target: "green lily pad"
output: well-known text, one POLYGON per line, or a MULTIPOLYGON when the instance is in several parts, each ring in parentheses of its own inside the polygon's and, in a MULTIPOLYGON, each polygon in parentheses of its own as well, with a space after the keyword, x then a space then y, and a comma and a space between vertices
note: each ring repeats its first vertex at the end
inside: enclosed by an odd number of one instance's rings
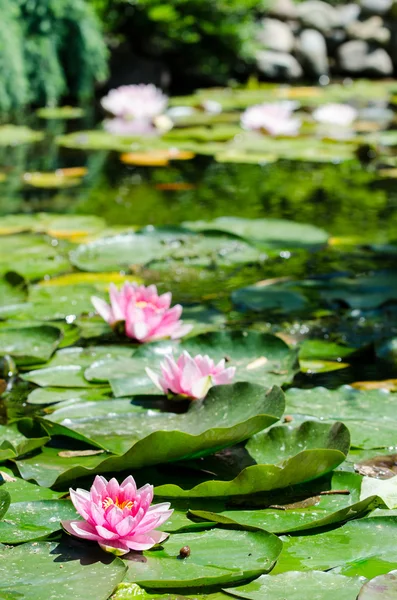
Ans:
POLYGON ((59 329, 47 325, 43 325, 36 327, 13 327, 10 323, 0 327, 0 356, 9 355, 22 364, 34 364, 38 362, 45 362, 50 358, 61 340, 61 333, 59 329))
MULTIPOLYGON (((199 484, 191 489, 182 489, 178 485, 170 484, 161 485, 156 488, 156 495, 169 498, 213 498, 259 494, 264 494, 271 491, 284 488, 315 479, 331 471, 345 460, 346 454, 339 450, 331 449, 308 449, 300 452, 278 465, 270 464, 259 464, 246 467, 231 481, 210 480, 199 484)), ((341 439, 346 440, 346 428, 341 423, 341 439)))
POLYGON ((238 581, 257 576, 270 570, 280 553, 282 545, 278 537, 266 532, 247 532, 235 530, 214 529, 209 531, 172 534, 162 550, 143 552, 144 562, 140 555, 128 555, 126 562, 128 569, 125 582, 131 581, 152 589, 164 588, 204 588, 211 585, 220 584, 226 585, 238 581), (187 545, 190 549, 190 556, 182 560, 178 558, 180 549, 187 545))
POLYGON ((7 480, 0 482, 0 490, 4 490, 8 492, 11 498, 12 502, 16 503, 23 502, 33 502, 43 500, 53 500, 58 499, 61 494, 60 492, 56 492, 48 488, 42 487, 15 476, 15 474, 9 469, 3 466, 1 468, 1 473, 8 476, 7 480))
POLYGON ((49 441, 49 437, 43 435, 40 437, 27 437, 20 431, 19 426, 25 422, 29 428, 30 423, 29 418, 13 424, 5 425, 0 425, 0 438, 1 442, 0 447, 0 461, 26 455, 44 445, 49 441))
POLYGON ((104 553, 96 546, 84 544, 79 545, 51 542, 34 542, 20 545, 14 548, 2 549, 0 555, 0 595, 6 594, 7 600, 15 598, 26 600, 40 600, 44 597, 59 600, 87 600, 95 589, 95 600, 107 600, 118 584, 123 580, 126 570, 124 563, 120 559, 104 553))
POLYGON ((38 279, 49 275, 55 275, 70 269, 70 262, 56 250, 58 243, 52 245, 50 240, 42 236, 30 234, 18 234, 16 235, 9 235, 0 237, 0 272, 15 271, 27 279, 30 280, 38 279))
POLYGON ((79 389, 80 388, 67 389, 47 387, 48 388, 38 388, 32 391, 27 398, 27 403, 35 405, 45 405, 63 403, 67 402, 70 403, 81 400, 94 401, 100 401, 108 398, 110 392, 106 389, 101 388, 79 389))
POLYGON ((347 427, 341 423, 336 423, 332 425, 310 421, 306 421, 297 427, 285 426, 273 427, 269 432, 261 432, 252 437, 247 443, 246 448, 255 461, 260 464, 279 464, 288 459, 305 450, 325 448, 340 450, 343 454, 347 455, 350 447, 350 436, 347 427))
POLYGON ((24 279, 16 273, 10 272, 1 277, 0 278, 0 308, 4 306, 23 303, 27 298, 27 287, 24 279))
POLYGON ((88 348, 77 347, 67 348, 57 351, 52 359, 48 362, 42 368, 28 372, 22 376, 24 380, 32 382, 43 387, 61 387, 70 388, 93 387, 91 383, 84 378, 84 370, 94 362, 102 358, 110 358, 115 357, 122 358, 130 356, 133 352, 132 347, 112 345, 113 346, 92 346, 88 348))
MULTIPOLYGON (((0 488, 0 519, 3 519, 4 516, 7 512, 9 508, 11 502, 11 498, 10 495, 6 489, 0 488)), ((1 525, 1 520, 0 523, 1 525)))
POLYGON ((101 238, 92 242, 78 247, 70 253, 70 258, 73 265, 84 271, 103 271, 116 270, 122 268, 127 269, 134 265, 143 265, 155 260, 171 260, 188 262, 193 266, 209 266, 214 263, 222 265, 229 265, 260 261, 264 258, 258 250, 242 239, 225 233, 211 234, 202 234, 179 228, 149 228, 137 233, 128 233, 110 237, 101 238))
POLYGON ((291 313, 295 311, 299 311, 307 307, 309 303, 306 297, 297 292, 280 288, 275 285, 269 286, 252 285, 233 291, 231 297, 233 303, 239 310, 251 310, 257 312, 273 311, 291 313))
POLYGON ((37 501, 33 501, 11 502, 6 518, 0 521, 0 542, 10 544, 14 544, 36 540, 43 539, 52 533, 61 529, 61 520, 75 519, 77 515, 76 511, 72 503, 67 500, 41 500, 37 501))
POLYGON ((349 386, 343 386, 334 390, 330 390, 323 388, 315 388, 308 390, 299 390, 294 388, 287 391, 287 412, 291 414, 311 416, 317 419, 328 420, 343 420, 349 428, 352 446, 360 448, 378 448, 392 446, 395 442, 395 432, 396 422, 395 401, 393 395, 381 390, 359 391, 349 386))
MULTIPOLYGON (((306 500, 290 505, 282 505, 278 508, 247 510, 233 510, 216 513, 205 510, 190 510, 189 515, 196 519, 200 519, 206 522, 218 523, 222 525, 239 526, 249 530, 256 529, 261 529, 278 534, 287 534, 301 532, 308 532, 325 528, 366 516, 377 509, 384 507, 383 501, 378 496, 372 496, 361 501, 350 503, 350 496, 340 497, 337 493, 336 496, 315 496, 306 500)), ((334 483, 341 480, 334 477, 332 483, 332 488, 338 490, 334 483)))
POLYGON ((397 517, 371 517, 352 521, 334 530, 312 536, 294 537, 283 537, 283 550, 274 572, 275 574, 294 570, 303 571, 335 569, 339 573, 349 576, 363 576, 369 578, 385 573, 397 567, 397 552, 395 544, 395 536, 397 525, 397 517))
MULTIPOLYGON (((84 441, 92 445, 119 453, 119 457, 104 455, 74 458, 64 458, 52 449, 45 449, 33 459, 18 460, 18 468, 23 478, 36 480, 40 485, 52 486, 56 482, 68 482, 92 472, 103 473, 137 468, 172 461, 199 457, 238 443, 277 421, 283 413, 284 399, 281 390, 275 387, 268 391, 258 385, 246 383, 238 383, 233 385, 215 387, 210 390, 204 402, 193 403, 186 414, 157 413, 131 406, 130 402, 124 400, 84 403, 55 411, 43 424, 53 434, 61 434, 84 441)), ((343 455, 338 451, 334 457, 334 463, 343 455)))
POLYGON ((273 248, 282 250, 289 249, 295 249, 321 246, 327 243, 329 237, 328 233, 321 229, 312 225, 298 223, 291 221, 279 219, 249 219, 234 217, 219 217, 209 222, 202 221, 190 222, 184 222, 185 226, 196 231, 215 230, 223 231, 237 235, 254 242, 259 245, 264 249, 273 248))
POLYGON ((319 571, 312 571, 308 573, 302 573, 297 570, 277 575, 263 575, 251 583, 235 588, 229 588, 225 591, 230 595, 248 600, 262 600, 266 598, 273 600, 301 600, 304 595, 312 600, 334 600, 335 596, 340 600, 356 600, 358 591, 362 585, 363 579, 350 577, 319 571))
POLYGON ((356 600, 394 600, 397 596, 397 569, 386 574, 376 577, 364 584, 356 600))
POLYGON ((24 126, 19 126, 8 124, 0 126, 0 146, 15 146, 32 143, 40 141, 44 138, 44 133, 40 131, 36 131, 24 126))
POLYGON ((59 119, 63 120, 76 119, 80 118, 84 115, 84 111, 82 108, 69 106, 53 107, 48 106, 48 107, 41 108, 36 111, 37 117, 48 120, 55 120, 59 119))
POLYGON ((198 354, 208 354, 216 361, 226 358, 227 366, 236 366, 235 380, 256 382, 266 386, 279 385, 291 381, 296 370, 296 352, 288 347, 281 339, 276 336, 254 332, 226 331, 222 332, 213 332, 188 339, 182 342, 181 347, 193 355, 198 354))

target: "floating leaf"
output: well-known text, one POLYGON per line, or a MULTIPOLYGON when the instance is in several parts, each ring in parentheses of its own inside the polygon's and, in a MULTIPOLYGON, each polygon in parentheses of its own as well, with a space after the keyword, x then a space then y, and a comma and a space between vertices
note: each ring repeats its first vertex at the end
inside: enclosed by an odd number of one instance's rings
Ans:
POLYGON ((270 570, 279 555, 282 545, 277 537, 266 532, 247 532, 235 530, 214 529, 210 531, 185 533, 172 535, 165 545, 163 550, 128 555, 126 562, 128 569, 125 581, 131 581, 152 589, 161 588, 202 588, 217 584, 228 584, 257 576, 270 570), (190 556, 182 560, 178 558, 180 549, 187 545, 190 549, 190 556))
POLYGON ((118 558, 105 554, 96 546, 84 544, 76 545, 52 542, 37 542, 20 545, 14 548, 2 549, 0 555, 0 594, 5 593, 5 598, 21 598, 28 600, 40 600, 44 597, 52 597, 58 600, 87 600, 95 589, 95 600, 107 600, 116 587, 123 579, 126 571, 124 563, 118 558))
POLYGON ((312 571, 308 573, 303 573, 296 570, 277 575, 263 575, 251 583, 235 588, 229 588, 225 591, 230 595, 248 600, 262 600, 266 598, 273 600, 301 600, 304 596, 313 600, 334 600, 335 596, 340 600, 356 600, 358 591, 362 585, 362 578, 355 578, 319 571, 312 571))
POLYGON ((50 418, 42 421, 49 431, 85 441, 99 448, 107 448, 121 455, 108 457, 104 455, 75 458, 62 458, 50 449, 45 449, 32 460, 28 459, 18 461, 18 469, 24 478, 37 480, 41 485, 51 486, 56 482, 67 482, 91 472, 101 473, 135 469, 150 465, 202 456, 240 442, 277 421, 283 412, 284 402, 282 391, 275 387, 268 391, 257 385, 245 383, 237 383, 233 385, 213 387, 203 403, 194 403, 186 414, 157 413, 132 406, 129 402, 122 400, 106 402, 85 403, 56 411, 50 418), (109 420, 110 410, 114 416, 109 420))
POLYGON ((48 120, 61 120, 78 119, 84 116, 84 111, 82 108, 69 106, 53 107, 48 106, 48 107, 41 108, 36 111, 37 117, 48 120))
POLYGON ((40 141, 44 138, 44 133, 40 131, 36 131, 24 126, 19 126, 8 124, 0 126, 0 146, 15 146, 32 143, 40 141))

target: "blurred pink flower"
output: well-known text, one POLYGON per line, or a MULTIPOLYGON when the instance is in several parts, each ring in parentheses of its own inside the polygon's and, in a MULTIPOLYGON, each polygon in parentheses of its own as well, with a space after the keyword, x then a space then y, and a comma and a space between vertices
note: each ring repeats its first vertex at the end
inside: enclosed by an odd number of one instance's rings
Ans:
POLYGON ((151 120, 165 111, 167 104, 167 98, 162 91, 152 84, 141 84, 137 85, 130 85, 122 86, 116 89, 110 90, 107 96, 103 97, 101 101, 102 107, 108 112, 116 116, 124 119, 151 120))
POLYGON ((357 110, 351 106, 346 104, 331 103, 318 107, 313 113, 313 118, 320 123, 346 127, 352 124, 357 117, 357 110))
POLYGON ((211 387, 215 385, 219 385, 230 384, 235 374, 235 367, 225 368, 225 359, 221 360, 216 366, 212 359, 208 355, 203 356, 199 355, 192 357, 188 352, 184 351, 176 361, 172 355, 166 356, 163 362, 160 363, 161 371, 160 376, 147 367, 146 372, 156 386, 166 394, 170 392, 175 395, 184 396, 193 399, 199 399, 204 398, 211 387))
POLYGON ((122 555, 127 553, 131 550, 140 551, 149 549, 167 538, 169 535, 155 529, 165 522, 173 512, 168 502, 150 506, 153 499, 153 486, 147 484, 138 489, 132 476, 127 477, 120 485, 114 477, 108 482, 103 476, 96 476, 90 492, 83 489, 70 490, 70 497, 78 513, 82 516, 84 520, 73 520, 61 522, 63 528, 72 535, 81 538, 98 542, 101 548, 116 555, 122 555))
POLYGON ((94 307, 103 319, 112 326, 119 322, 125 322, 125 335, 140 342, 147 342, 166 338, 177 339, 188 333, 192 329, 192 325, 185 325, 179 319, 182 313, 182 306, 178 304, 170 308, 173 295, 169 292, 159 296, 156 286, 152 285, 147 287, 133 283, 126 283, 119 291, 113 283, 109 286, 110 305, 100 298, 93 296, 91 300, 94 307))
POLYGON ((251 130, 259 130, 264 131, 270 135, 275 136, 296 136, 301 126, 301 120, 293 117, 293 111, 297 106, 295 102, 285 101, 276 103, 266 103, 249 107, 244 112, 241 117, 241 125, 244 129, 251 130))

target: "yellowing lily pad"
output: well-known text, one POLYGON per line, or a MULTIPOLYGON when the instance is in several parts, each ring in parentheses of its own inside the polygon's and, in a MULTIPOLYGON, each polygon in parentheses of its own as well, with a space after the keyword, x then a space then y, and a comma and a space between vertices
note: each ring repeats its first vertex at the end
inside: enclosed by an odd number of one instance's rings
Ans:
POLYGON ((93 273, 85 272, 76 272, 63 275, 46 280, 40 281, 38 285, 45 287, 52 286, 66 286, 84 284, 96 284, 105 288, 107 288, 111 282, 116 285, 119 286, 127 282, 132 282, 141 283, 141 279, 134 276, 130 276, 122 275, 118 272, 93 273))
POLYGON ((167 166, 170 160, 189 160, 193 159, 195 155, 193 152, 183 151, 173 148, 162 150, 162 149, 145 152, 139 152, 123 153, 120 158, 123 163, 132 165, 143 166, 167 166))
POLYGON ((29 172, 24 174, 23 179, 24 183, 30 186, 38 188, 60 188, 75 187, 81 183, 81 178, 77 177, 65 177, 60 170, 53 172, 29 172))

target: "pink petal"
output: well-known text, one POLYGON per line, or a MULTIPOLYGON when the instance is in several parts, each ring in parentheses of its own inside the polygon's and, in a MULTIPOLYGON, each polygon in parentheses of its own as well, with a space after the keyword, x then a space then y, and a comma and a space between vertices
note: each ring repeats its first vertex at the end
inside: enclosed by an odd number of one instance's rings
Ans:
POLYGON ((106 512, 106 519, 107 523, 111 530, 117 530, 117 526, 123 519, 123 510, 118 507, 112 504, 106 512))
POLYGON ((123 292, 119 292, 114 284, 110 284, 109 289, 109 293, 112 310, 113 316, 114 321, 121 321, 125 320, 125 310, 122 304, 121 298, 123 297, 123 292))
POLYGON ((74 536, 85 539, 97 541, 101 538, 96 532, 94 527, 87 523, 83 521, 62 521, 61 524, 64 529, 69 533, 74 536))
POLYGON ((91 301, 96 311, 104 320, 110 324, 114 321, 111 308, 104 300, 95 296, 91 296, 91 301))
POLYGON ((136 494, 136 484, 135 480, 132 475, 131 475, 126 478, 123 481, 120 485, 120 489, 124 491, 125 494, 127 494, 127 489, 129 497, 136 494))
POLYGON ((116 529, 117 532, 120 537, 124 537, 128 535, 133 529, 135 524, 135 520, 130 516, 128 516, 121 521, 117 524, 116 529))
POLYGON ((103 526, 97 525, 95 528, 98 535, 98 538, 104 540, 111 540, 118 539, 119 537, 117 533, 110 530, 103 526))
POLYGON ((212 378, 215 385, 219 385, 230 384, 235 375, 236 369, 235 367, 230 367, 226 369, 223 372, 213 376, 212 378))
POLYGON ((91 514, 90 509, 90 495, 88 491, 78 488, 76 491, 70 488, 69 491, 71 500, 78 513, 84 518, 82 519, 88 520, 91 514))
POLYGON ((116 500, 118 496, 120 487, 118 482, 117 479, 113 478, 107 483, 106 490, 106 495, 109 496, 112 500, 116 500))
POLYGON ((147 550, 151 548, 155 545, 165 540, 170 535, 159 531, 153 531, 149 534, 143 535, 135 535, 130 539, 124 539, 125 542, 131 550, 140 551, 147 550))
POLYGON ((188 334, 193 329, 193 325, 189 324, 185 324, 184 325, 182 321, 179 321, 176 328, 173 331, 171 335, 171 339, 178 339, 188 334))
POLYGON ((167 388, 165 390, 163 387, 160 383, 160 380, 158 375, 151 369, 147 367, 145 369, 146 373, 156 387, 162 391, 166 392, 167 388))
POLYGON ((106 488, 108 481, 102 476, 97 475, 94 480, 93 484, 90 491, 91 501, 95 503, 98 503, 102 501, 104 495, 107 496, 106 488))

